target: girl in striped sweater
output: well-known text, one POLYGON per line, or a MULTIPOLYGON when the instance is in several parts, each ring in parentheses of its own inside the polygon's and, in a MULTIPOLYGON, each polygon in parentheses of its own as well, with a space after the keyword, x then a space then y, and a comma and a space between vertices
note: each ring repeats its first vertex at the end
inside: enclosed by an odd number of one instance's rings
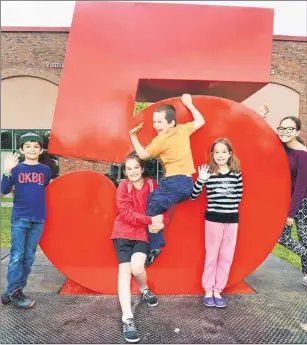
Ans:
POLYGON ((191 200, 196 200, 205 186, 207 191, 208 206, 205 215, 205 234, 206 242, 205 246, 206 252, 205 266, 202 278, 202 285, 205 291, 204 304, 209 307, 217 307, 221 308, 226 307, 226 302, 221 293, 226 285, 235 250, 239 218, 238 207, 242 197, 243 187, 239 161, 233 153, 232 145, 227 139, 218 139, 213 144, 211 148, 210 161, 209 165, 203 165, 198 168, 199 175, 197 180, 194 185, 191 200))

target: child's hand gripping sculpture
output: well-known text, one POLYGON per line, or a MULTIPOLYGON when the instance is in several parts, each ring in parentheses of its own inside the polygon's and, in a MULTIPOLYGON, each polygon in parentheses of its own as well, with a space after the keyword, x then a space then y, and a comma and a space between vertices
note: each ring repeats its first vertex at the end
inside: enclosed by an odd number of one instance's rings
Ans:
POLYGON ((189 94, 184 94, 181 96, 181 100, 183 104, 187 107, 189 107, 193 105, 192 96, 189 94))
POLYGON ((143 122, 141 123, 136 127, 129 131, 131 132, 129 132, 130 136, 132 136, 136 135, 142 130, 143 126, 143 122))

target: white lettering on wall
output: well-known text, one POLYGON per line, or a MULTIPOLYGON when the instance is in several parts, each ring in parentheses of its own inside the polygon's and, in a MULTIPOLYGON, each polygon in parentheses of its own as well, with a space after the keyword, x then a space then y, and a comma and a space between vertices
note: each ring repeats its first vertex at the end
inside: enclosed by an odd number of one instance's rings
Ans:
POLYGON ((63 68, 64 66, 64 64, 63 63, 53 62, 46 62, 45 64, 47 68, 63 68))

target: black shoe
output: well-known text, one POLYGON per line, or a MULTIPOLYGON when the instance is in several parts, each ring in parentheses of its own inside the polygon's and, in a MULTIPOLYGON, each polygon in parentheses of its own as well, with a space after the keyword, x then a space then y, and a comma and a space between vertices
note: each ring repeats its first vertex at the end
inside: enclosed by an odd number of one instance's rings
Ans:
POLYGON ((130 343, 135 343, 139 341, 140 339, 137 329, 135 325, 134 320, 133 318, 130 318, 123 322, 123 335, 126 341, 130 343))
POLYGON ((158 301, 156 297, 152 292, 151 290, 147 288, 142 292, 142 296, 143 300, 148 304, 146 305, 153 307, 151 306, 156 306, 158 305, 158 301))
POLYGON ((26 309, 31 309, 35 304, 35 300, 32 299, 24 295, 21 289, 16 289, 10 296, 11 301, 13 305, 19 308, 26 309))
POLYGON ((154 261, 157 257, 162 251, 161 249, 152 249, 154 250, 150 250, 148 254, 145 262, 145 266, 150 266, 154 261))
POLYGON ((10 295, 7 293, 3 293, 5 294, 1 295, 1 303, 5 305, 10 303, 11 301, 10 295))

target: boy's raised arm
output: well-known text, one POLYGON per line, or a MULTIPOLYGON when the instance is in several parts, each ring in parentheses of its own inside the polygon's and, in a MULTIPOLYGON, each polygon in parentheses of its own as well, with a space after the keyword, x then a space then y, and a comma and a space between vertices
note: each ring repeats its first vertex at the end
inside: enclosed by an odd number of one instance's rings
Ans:
POLYGON ((137 154, 140 158, 141 159, 147 159, 151 157, 150 155, 140 143, 137 137, 137 133, 142 129, 143 125, 143 123, 141 123, 141 124, 133 129, 129 132, 132 144, 137 154))
POLYGON ((5 157, 4 164, 4 175, 1 182, 1 192, 2 194, 6 194, 10 193, 14 184, 14 181, 11 174, 13 169, 16 167, 19 162, 18 157, 19 159, 19 154, 15 153, 10 153, 5 157))
POLYGON ((189 109, 193 116, 194 120, 193 122, 195 129, 196 130, 200 128, 205 124, 205 120, 202 115, 193 104, 192 98, 190 94, 183 94, 181 98, 182 103, 189 109))

